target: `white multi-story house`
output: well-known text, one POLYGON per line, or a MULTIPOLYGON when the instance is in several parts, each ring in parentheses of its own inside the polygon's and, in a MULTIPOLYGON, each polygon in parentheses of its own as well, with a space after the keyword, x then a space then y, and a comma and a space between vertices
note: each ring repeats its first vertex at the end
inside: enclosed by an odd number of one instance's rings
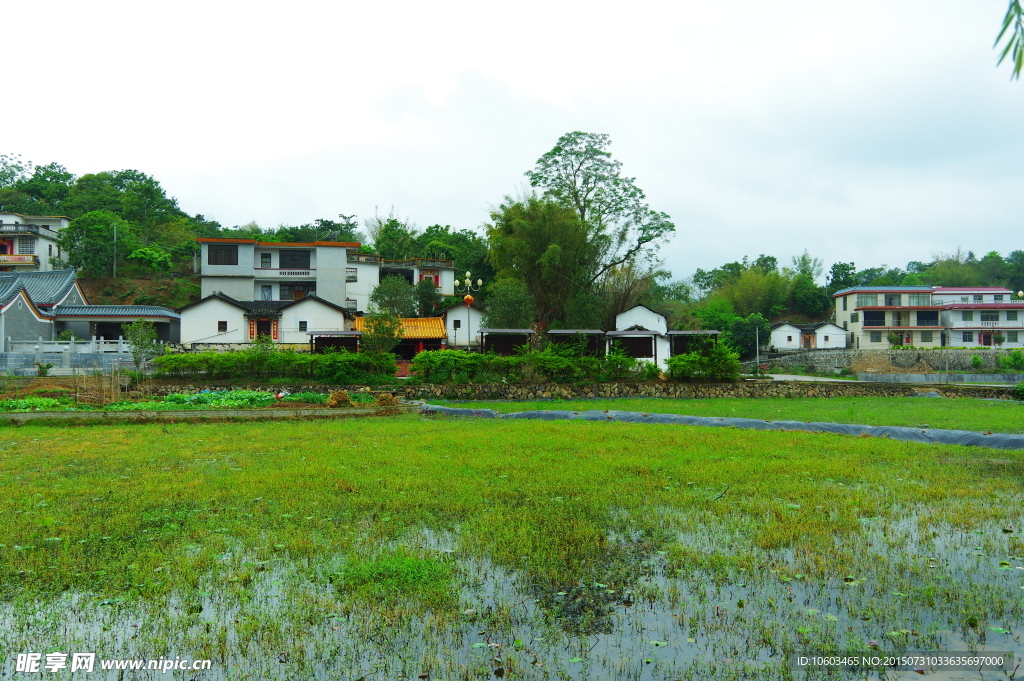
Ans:
POLYGON ((993 345, 1001 335, 1006 346, 1017 347, 1024 345, 1024 337, 1018 332, 1024 329, 1018 322, 1018 315, 1024 312, 1024 301, 1012 301, 1012 291, 998 287, 858 286, 837 291, 833 296, 836 300, 835 320, 849 335, 849 348, 889 348, 888 336, 890 332, 898 334, 904 344, 922 347, 983 347, 993 345))
POLYGON ((299 342, 297 334, 348 330, 352 328, 351 315, 369 311, 370 294, 384 276, 398 275, 412 284, 426 278, 432 279, 442 295, 454 294, 454 267, 452 261, 425 259, 398 261, 381 260, 377 255, 359 253, 360 244, 347 242, 279 243, 245 239, 201 238, 201 301, 182 309, 182 342, 223 343, 249 342, 258 335, 266 335, 279 342, 299 342), (289 304, 313 296, 320 304, 300 307, 289 304))
POLYGON ((942 305, 941 322, 947 333, 947 345, 961 347, 992 347, 1002 336, 1002 346, 1021 347, 1024 343, 1024 301, 1012 299, 1012 292, 1002 287, 936 287, 933 293, 933 302, 942 305))
POLYGON ((69 218, 62 216, 39 216, 0 212, 0 271, 51 271, 50 257, 60 257, 60 251, 57 245, 58 232, 69 224, 69 218))

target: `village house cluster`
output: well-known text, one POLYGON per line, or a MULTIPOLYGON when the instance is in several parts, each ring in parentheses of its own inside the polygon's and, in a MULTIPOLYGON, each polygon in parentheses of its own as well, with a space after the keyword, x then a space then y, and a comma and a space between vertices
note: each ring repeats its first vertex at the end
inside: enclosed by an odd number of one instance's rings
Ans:
MULTIPOLYGON (((151 305, 91 305, 71 269, 53 270, 50 258, 61 256, 57 235, 69 223, 66 217, 0 213, 0 332, 5 352, 24 352, 69 331, 90 344, 74 351, 101 352, 100 342, 121 339, 123 325, 141 318, 155 323, 160 341, 182 344, 191 349, 244 347, 262 335, 285 347, 318 351, 330 347, 358 350, 372 291, 385 276, 398 276, 412 284, 431 279, 442 296, 456 295, 456 262, 440 259, 385 260, 350 242, 277 243, 250 239, 200 238, 201 300, 176 311, 151 305)), ((857 286, 834 292, 835 310, 832 321, 804 324, 781 322, 772 325, 769 337, 759 339, 762 348, 782 351, 815 348, 888 348, 893 334, 905 345, 924 347, 1024 347, 1024 302, 1002 287, 857 286)), ((530 340, 531 329, 494 329, 481 327, 482 308, 475 303, 447 305, 430 318, 403 319, 404 339, 395 351, 404 360, 423 350, 471 346, 506 354, 530 340)), ((588 329, 550 331, 554 343, 582 334, 591 352, 603 352, 614 342, 632 356, 649 360, 664 368, 667 357, 685 351, 695 336, 716 337, 718 332, 670 331, 664 315, 640 305, 617 316, 615 331, 588 329)))

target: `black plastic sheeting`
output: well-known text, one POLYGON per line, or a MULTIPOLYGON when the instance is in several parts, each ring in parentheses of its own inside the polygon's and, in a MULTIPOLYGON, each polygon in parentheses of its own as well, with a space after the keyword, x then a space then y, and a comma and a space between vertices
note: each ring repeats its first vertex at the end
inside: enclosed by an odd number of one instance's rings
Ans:
POLYGON ((424 404, 420 413, 468 417, 507 419, 609 421, 734 428, 770 431, 797 431, 830 433, 863 437, 876 437, 927 444, 959 445, 1011 450, 1024 450, 1024 435, 938 429, 926 429, 892 426, 879 426, 793 421, 768 421, 755 419, 703 417, 608 410, 570 411, 540 410, 505 414, 489 409, 453 408, 424 404))

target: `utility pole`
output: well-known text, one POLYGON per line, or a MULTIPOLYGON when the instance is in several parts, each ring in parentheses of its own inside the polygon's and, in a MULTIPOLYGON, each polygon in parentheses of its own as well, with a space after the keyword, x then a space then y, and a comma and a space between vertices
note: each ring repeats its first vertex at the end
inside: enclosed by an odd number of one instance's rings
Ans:
POLYGON ((116 239, 117 233, 116 224, 114 224, 113 229, 113 253, 112 274, 112 278, 116 278, 116 239))

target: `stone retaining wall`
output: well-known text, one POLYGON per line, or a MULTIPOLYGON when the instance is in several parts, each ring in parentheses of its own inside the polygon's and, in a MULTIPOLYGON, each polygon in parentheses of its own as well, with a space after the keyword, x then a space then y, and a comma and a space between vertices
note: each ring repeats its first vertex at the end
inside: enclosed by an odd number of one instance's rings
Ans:
MULTIPOLYGON (((966 349, 943 348, 933 349, 908 349, 891 350, 847 349, 817 349, 791 353, 771 359, 762 358, 761 365, 785 367, 805 365, 809 371, 817 373, 830 373, 834 368, 848 369, 860 363, 891 365, 893 371, 901 372, 918 368, 939 372, 972 370, 972 358, 976 355, 980 357, 985 368, 999 368, 999 358, 1008 354, 1012 350, 988 348, 966 349)), ((750 371, 757 361, 748 361, 743 363, 744 370, 750 371)))
POLYGON ((1012 389, 1008 387, 960 386, 918 386, 849 382, 779 381, 758 381, 712 384, 654 382, 644 383, 616 383, 585 385, 535 384, 529 385, 484 384, 476 385, 407 385, 398 393, 408 399, 452 399, 456 400, 495 399, 515 400, 638 397, 701 398, 736 397, 769 398, 879 396, 912 396, 933 390, 945 397, 959 397, 1012 399, 1012 389))
MULTIPOLYGON (((847 381, 826 382, 757 380, 734 383, 683 383, 656 381, 642 383, 630 382, 578 385, 545 383, 531 384, 474 384, 464 385, 420 384, 372 387, 373 392, 390 392, 403 399, 514 400, 639 397, 688 398, 744 397, 759 398, 878 396, 911 396, 934 390, 944 397, 958 397, 1012 399, 1012 387, 998 387, 951 385, 918 386, 847 381)), ((158 395, 174 393, 196 393, 205 390, 230 390, 232 385, 157 385, 152 392, 158 395)), ((245 390, 284 391, 294 393, 306 391, 323 392, 340 389, 359 390, 361 386, 276 386, 261 387, 244 386, 245 390)))

